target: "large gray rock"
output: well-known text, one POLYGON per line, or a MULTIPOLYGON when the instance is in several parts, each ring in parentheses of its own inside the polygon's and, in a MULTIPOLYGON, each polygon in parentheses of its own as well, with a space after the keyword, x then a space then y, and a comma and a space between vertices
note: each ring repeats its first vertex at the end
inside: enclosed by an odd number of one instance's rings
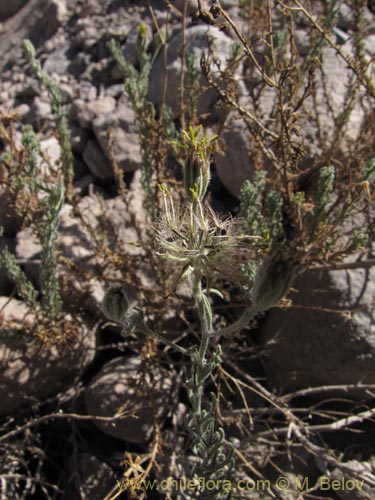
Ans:
POLYGON ((128 101, 123 99, 114 111, 97 117, 93 122, 93 129, 100 145, 108 159, 112 154, 119 168, 126 172, 132 172, 139 168, 141 164, 140 140, 135 119, 135 114, 132 107, 128 101))
MULTIPOLYGON (((311 125, 314 129, 314 135, 307 141, 306 146, 311 148, 311 142, 318 143, 318 130, 314 115, 315 111, 321 125, 321 133, 326 144, 330 144, 334 137, 334 132, 338 129, 335 123, 340 117, 345 109, 344 104, 354 76, 354 81, 356 81, 356 77, 344 59, 330 46, 323 47, 321 58, 322 64, 322 71, 324 75, 324 82, 318 70, 317 75, 315 89, 315 98, 311 96, 304 101, 303 110, 307 123, 309 123, 307 117, 312 116, 314 121, 311 125)), ((343 151, 347 150, 347 141, 352 142, 356 140, 360 131, 363 120, 365 116, 365 109, 371 109, 371 105, 366 103, 366 90, 361 86, 355 99, 351 111, 347 114, 343 128, 344 132, 341 143, 335 142, 334 147, 343 151)), ((342 52, 349 57, 354 58, 354 50, 352 45, 348 42, 341 47, 342 52)))
MULTIPOLYGON (((357 19, 356 10, 351 7, 348 3, 344 2, 340 4, 337 26, 341 29, 345 31, 357 31, 357 19)), ((371 33, 375 33, 375 24, 374 26, 375 17, 373 12, 371 12, 370 7, 372 0, 371 0, 367 2, 368 4, 368 8, 364 7, 361 11, 362 15, 362 28, 365 34, 371 33)))
POLYGON ((54 331, 52 321, 44 325, 44 333, 50 335, 54 342, 45 343, 34 334, 38 331, 42 335, 41 325, 31 313, 23 302, 7 297, 0 297, 0 309, 2 314, 0 326, 0 368, 1 372, 0 385, 0 416, 11 415, 17 408, 33 404, 70 387, 93 359, 95 354, 95 331, 88 328, 76 317, 74 321, 68 316, 59 334, 61 343, 57 340, 58 330, 54 331), (63 343, 63 336, 69 334, 69 328, 71 336, 67 343, 63 343))
MULTIPOLYGON (((173 36, 168 45, 166 65, 164 58, 164 52, 161 51, 156 59, 152 69, 150 77, 149 98, 158 108, 163 103, 164 87, 164 82, 166 81, 165 103, 171 108, 174 116, 178 117, 180 113, 180 105, 179 100, 180 94, 179 89, 181 81, 181 53, 184 42, 186 45, 186 52, 192 53, 196 62, 197 69, 200 73, 199 62, 203 54, 208 52, 209 40, 211 40, 213 49, 215 56, 220 62, 223 70, 225 68, 227 58, 229 58, 231 53, 232 40, 226 35, 215 27, 203 25, 189 27, 184 34, 180 32, 173 36)), ((199 91, 206 89, 203 93, 198 105, 198 114, 212 113, 218 96, 215 90, 207 88, 207 83, 202 74, 199 79, 199 91)), ((186 78, 186 68, 184 68, 184 73, 186 78)))
POLYGON ((220 145, 220 151, 215 153, 215 163, 216 169, 219 179, 232 196, 239 198, 241 187, 244 181, 253 179, 254 171, 254 164, 251 155, 251 139, 245 121, 235 113, 230 113, 221 132, 219 137, 220 145))
POLYGON ((85 102, 84 100, 78 99, 74 102, 75 110, 77 117, 79 123, 81 127, 85 128, 92 129, 92 124, 95 119, 103 115, 106 115, 111 113, 115 110, 116 106, 116 101, 113 97, 109 96, 101 96, 103 97, 85 102))
POLYGON ((173 385, 171 375, 164 369, 154 365, 149 371, 140 358, 134 357, 128 358, 120 357, 112 360, 105 365, 89 384, 84 393, 86 407, 89 414, 108 417, 121 416, 122 413, 131 412, 131 414, 114 422, 108 422, 96 420, 95 424, 104 432, 116 438, 139 444, 145 443, 151 438, 154 428, 155 418, 160 419, 166 416, 171 403, 173 385))
MULTIPOLYGON (((286 310, 274 309, 269 312, 262 330, 262 338, 266 351, 264 363, 268 374, 268 380, 271 386, 283 391, 291 391, 311 387, 342 384, 375 384, 375 313, 373 300, 375 292, 375 267, 368 269, 356 269, 325 271, 309 271, 299 277, 293 285, 299 292, 292 295, 293 303, 297 306, 286 310)), ((352 395, 362 397, 363 391, 353 390, 352 395)))
MULTIPOLYGON (((37 47, 50 38, 57 30, 68 14, 64 0, 29 0, 25 6, 15 15, 4 22, 2 31, 0 34, 0 69, 4 67, 9 61, 19 61, 22 51, 22 43, 25 38, 29 38, 33 43, 37 47)), ((10 5, 16 2, 4 2, 10 5)))
POLYGON ((81 100, 76 100, 74 104, 78 121, 81 127, 93 130, 98 141, 90 140, 86 145, 83 156, 86 163, 94 175, 102 179, 113 178, 113 170, 110 159, 114 158, 119 168, 126 172, 132 172, 139 168, 141 163, 140 141, 133 109, 127 99, 123 98, 117 103, 114 97, 108 95, 87 103, 81 100))
MULTIPOLYGON (((333 481, 337 481, 336 484, 343 484, 346 486, 336 490, 336 494, 340 500, 368 500, 374 497, 374 486, 371 486, 365 482, 361 483, 365 477, 373 485, 375 485, 375 471, 369 462, 360 462, 357 460, 351 460, 342 464, 347 468, 352 470, 352 473, 345 471, 338 467, 331 472, 328 483, 333 481)), ((327 485, 326 477, 319 480, 323 482, 323 484, 327 485)))
POLYGON ((29 0, 12 0, 12 2, 8 2, 4 1, 0 3, 0 21, 3 21, 16 14, 29 0))

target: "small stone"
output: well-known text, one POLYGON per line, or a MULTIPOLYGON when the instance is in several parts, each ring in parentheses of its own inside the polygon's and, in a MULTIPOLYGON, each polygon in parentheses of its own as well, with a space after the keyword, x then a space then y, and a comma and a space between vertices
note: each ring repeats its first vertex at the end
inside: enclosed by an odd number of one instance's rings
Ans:
POLYGON ((55 167, 59 163, 61 154, 61 149, 58 141, 56 137, 50 137, 52 138, 45 139, 40 142, 41 151, 49 164, 55 167))
POLYGON ((63 75, 67 70, 70 64, 70 61, 67 55, 67 47, 63 47, 56 49, 50 54, 45 61, 43 65, 43 69, 47 72, 47 74, 51 76, 53 74, 59 75, 63 75))
POLYGON ((30 107, 28 104, 24 103, 23 103, 21 104, 20 104, 14 108, 14 112, 18 115, 21 120, 24 120, 30 112, 30 107))
POLYGON ((91 83, 87 81, 84 81, 79 83, 79 98, 84 101, 90 101, 88 102, 95 101, 97 98, 97 90, 95 86, 91 83))
POLYGON ((71 138, 71 144, 73 152, 81 154, 83 153, 85 149, 90 136, 90 132, 86 129, 80 127, 78 123, 74 121, 70 124, 71 138))
POLYGON ((125 100, 111 113, 107 113, 97 117, 93 122, 93 127, 95 134, 102 149, 109 159, 112 154, 119 168, 126 172, 131 172, 140 167, 142 160, 140 150, 140 141, 136 126, 134 112, 130 104, 125 100))
POLYGON ((111 163, 107 158, 103 152, 97 141, 93 140, 89 140, 86 146, 83 154, 83 158, 89 169, 96 177, 103 180, 113 178, 113 169, 111 163))
POLYGON ((40 126, 41 122, 47 121, 54 122, 54 117, 52 113, 51 106, 50 102, 46 101, 39 97, 35 97, 35 98, 31 107, 31 122, 33 125, 40 126))
POLYGON ((77 114, 78 121, 81 127, 86 128, 91 128, 93 120, 98 117, 113 112, 116 107, 116 101, 113 97, 109 96, 105 96, 93 101, 86 103, 76 101, 75 103, 78 109, 77 114))

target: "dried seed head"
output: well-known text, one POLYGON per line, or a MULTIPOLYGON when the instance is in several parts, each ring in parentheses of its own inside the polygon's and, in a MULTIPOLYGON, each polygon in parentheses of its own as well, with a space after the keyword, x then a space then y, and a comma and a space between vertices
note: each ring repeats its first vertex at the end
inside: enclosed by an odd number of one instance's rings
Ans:
POLYGON ((126 314, 129 307, 129 302, 123 286, 119 285, 111 285, 106 292, 102 301, 101 307, 103 312, 108 319, 121 323, 124 319, 126 314))
POLYGON ((174 285, 189 277, 193 272, 205 279, 209 287, 220 281, 228 281, 242 285, 247 282, 248 278, 241 265, 244 261, 244 256, 242 250, 247 249, 249 255, 254 254, 259 246, 259 237, 245 237, 241 232, 241 220, 230 218, 221 221, 216 215, 213 210, 206 206, 197 197, 196 204, 180 205, 175 203, 170 192, 162 185, 163 210, 159 220, 155 225, 155 241, 157 254, 171 265, 173 276, 174 285))

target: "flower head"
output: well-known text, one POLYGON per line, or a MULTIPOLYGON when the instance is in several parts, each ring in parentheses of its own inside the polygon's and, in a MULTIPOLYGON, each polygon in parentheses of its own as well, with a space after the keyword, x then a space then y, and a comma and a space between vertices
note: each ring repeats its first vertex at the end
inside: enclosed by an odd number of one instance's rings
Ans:
POLYGON ((172 264, 175 270, 174 275, 176 284, 186 278, 193 272, 206 280, 209 285, 214 281, 221 280, 242 283, 246 278, 241 269, 241 249, 245 248, 250 249, 255 248, 255 243, 259 238, 252 238, 246 237, 240 233, 240 221, 232 218, 220 221, 212 210, 203 205, 197 196, 194 203, 189 203, 183 206, 176 206, 170 193, 166 187, 161 187, 164 205, 163 214, 156 226, 155 231, 158 254, 164 259, 172 264))

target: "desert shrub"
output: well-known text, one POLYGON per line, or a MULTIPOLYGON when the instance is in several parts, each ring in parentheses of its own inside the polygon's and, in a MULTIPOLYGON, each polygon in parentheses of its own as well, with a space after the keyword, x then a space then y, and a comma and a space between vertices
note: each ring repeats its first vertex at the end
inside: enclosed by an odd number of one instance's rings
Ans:
MULTIPOLYGON (((130 495, 138 495, 143 481, 151 477, 190 477, 198 483, 202 479, 219 483, 214 492, 203 486, 190 493, 192 498, 245 498, 232 488, 238 478, 251 479, 260 474, 252 463, 252 453, 260 446, 263 462, 289 449, 289 428, 302 448, 339 467, 340 459, 317 443, 309 432, 309 421, 291 408, 289 402, 272 393, 244 369, 244 360, 257 356, 255 345, 238 333, 253 326, 272 307, 289 307, 288 292, 296 275, 316 266, 329 268, 345 264, 345 257, 370 247, 371 228, 355 220, 357 215, 371 210, 371 187, 375 173, 372 136, 365 130, 354 140, 348 135, 347 124, 359 105, 366 115, 374 104, 373 64, 363 47, 363 2, 348 2, 354 14, 353 55, 348 55, 334 38, 341 1, 319 1, 306 8, 299 0, 266 2, 239 1, 243 22, 241 29, 218 1, 212 1, 207 11, 199 0, 192 20, 230 32, 235 41, 226 67, 219 63, 211 47, 198 63, 189 52, 183 54, 187 70, 180 117, 175 121, 166 105, 157 110, 147 97, 153 57, 146 43, 145 28, 141 25, 138 31, 138 67, 128 62, 115 40, 107 45, 124 76, 126 93, 134 109, 139 131, 142 160, 141 183, 145 196, 147 231, 141 232, 134 216, 131 220, 151 269, 153 287, 143 286, 136 272, 143 260, 105 242, 106 223, 98 231, 85 223, 73 195, 72 153, 70 149, 68 125, 58 90, 41 68, 29 43, 25 45, 34 72, 49 92, 56 119, 56 131, 62 151, 57 183, 53 185, 37 176, 38 138, 29 127, 24 128, 21 149, 12 146, 3 158, 10 175, 9 189, 14 193, 19 217, 27 224, 32 224, 42 246, 40 291, 33 287, 8 249, 1 250, 0 260, 17 286, 17 294, 31 308, 39 304, 45 316, 53 318, 64 313, 57 276, 58 255, 56 251, 59 215, 64 201, 73 203, 76 216, 87 226, 99 260, 97 280, 117 282, 109 287, 101 307, 113 327, 120 327, 127 348, 179 374, 178 390, 185 391, 186 421, 174 425, 172 435, 157 426, 148 450, 127 454, 124 478, 113 498, 126 489, 130 495), (210 205, 213 152, 220 149, 218 136, 230 112, 236 112, 244 121, 249 138, 255 175, 243 184, 239 200, 234 203, 233 213, 216 213, 210 205), (339 111, 335 108, 324 66, 328 48, 349 67, 350 77, 339 111), (217 91, 220 118, 211 137, 205 132, 206 119, 197 113, 200 89, 196 82, 203 73, 209 86, 217 91), (171 314, 184 322, 173 342, 164 333, 164 320, 171 314), (252 435, 254 413, 257 425, 275 429, 276 452, 273 441, 252 435), (250 408, 245 392, 255 393, 272 406, 272 411, 250 408), (136 285, 138 305, 131 313, 124 285, 136 285), (175 440, 179 443, 174 465, 165 458, 165 449, 171 449, 175 440), (234 73, 243 64, 246 102, 234 73), (352 228, 349 238, 343 238, 343 227, 351 220, 352 228), (230 394, 236 394, 240 406, 234 413, 230 394), (180 169, 177 174, 169 168, 170 157, 180 169), (186 299, 181 291, 183 282, 188 284, 189 295, 186 299), (300 49, 301 23, 304 27, 303 54, 300 49)), ((113 161, 117 190, 131 212, 126 187, 120 171, 113 161)), ((166 49, 170 41, 159 32, 158 50, 166 49)), ((310 408, 301 414, 326 415, 323 410, 310 408)), ((265 494, 281 496, 271 485, 265 494)), ((75 273, 74 268, 66 267, 66 273, 75 273)))

